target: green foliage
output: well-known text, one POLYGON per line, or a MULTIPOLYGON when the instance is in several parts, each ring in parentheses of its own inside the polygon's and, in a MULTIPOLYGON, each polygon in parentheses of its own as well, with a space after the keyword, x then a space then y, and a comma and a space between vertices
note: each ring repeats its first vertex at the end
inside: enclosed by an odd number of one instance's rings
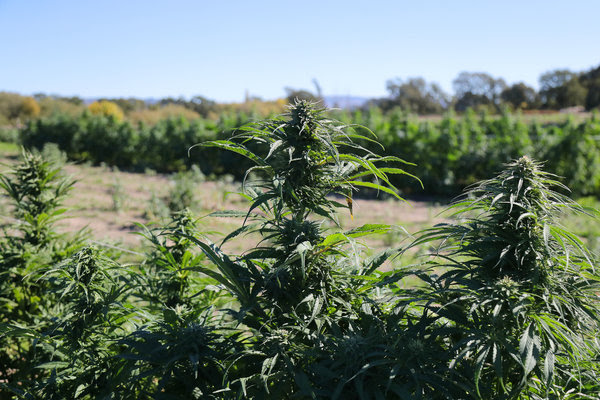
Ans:
POLYGON ((392 99, 379 103, 384 110, 395 107, 399 107, 403 110, 416 113, 421 115, 426 114, 438 114, 444 111, 450 103, 450 97, 435 83, 428 84, 423 78, 410 78, 404 81, 397 78, 386 83, 387 89, 392 99))
POLYGON ((542 74, 539 79, 540 89, 540 95, 544 107, 554 109, 558 109, 576 106, 584 106, 587 94, 587 88, 581 83, 579 74, 566 70, 553 70, 542 74))
POLYGON ((49 268, 42 277, 50 286, 50 292, 56 296, 56 301, 48 311, 49 326, 45 329, 38 331, 37 339, 41 344, 37 346, 44 349, 46 359, 36 367, 38 373, 33 381, 27 383, 30 389, 27 394, 33 398, 53 399, 76 398, 94 398, 110 396, 115 390, 111 382, 119 382, 114 376, 116 367, 115 358, 121 350, 117 341, 126 333, 126 327, 123 323, 132 311, 123 305, 126 293, 132 285, 131 272, 112 260, 106 258, 94 248, 85 247, 70 258, 49 268))
POLYGON ((164 317, 152 321, 147 325, 133 333, 120 342, 125 347, 126 369, 131 374, 118 398, 143 399, 212 399, 235 398, 224 385, 223 377, 227 375, 228 356, 234 353, 239 344, 218 331, 212 324, 209 309, 202 313, 194 312, 182 306, 164 309, 164 317))
POLYGON ((467 199, 453 206, 456 215, 464 215, 464 222, 458 225, 441 225, 425 232, 415 243, 441 241, 444 245, 438 249, 433 265, 445 268, 446 272, 429 280, 431 287, 428 308, 449 330, 452 339, 448 346, 453 358, 451 365, 473 385, 473 397, 506 399, 591 398, 599 392, 597 359, 600 349, 596 340, 600 321, 600 309, 597 297, 600 281, 595 262, 580 240, 556 224, 556 219, 564 210, 581 211, 577 204, 551 189, 563 189, 561 185, 539 169, 539 165, 525 156, 510 164, 495 178, 481 183, 470 190, 467 199))
MULTIPOLYGON (((564 122, 543 124, 535 122, 526 123, 517 115, 511 115, 505 112, 496 117, 467 111, 460 118, 448 113, 439 121, 418 121, 397 110, 384 114, 377 108, 371 110, 339 114, 338 118, 348 125, 362 125, 377 133, 377 139, 385 148, 385 154, 403 159, 408 159, 418 165, 424 190, 412 179, 402 176, 390 176, 391 183, 405 194, 417 194, 455 196, 468 185, 495 174, 500 165, 524 154, 546 161, 546 170, 566 178, 574 195, 600 195, 600 174, 596 171, 598 152, 598 118, 592 117, 578 123, 568 119, 564 122), (572 160, 576 160, 576 168, 569 167, 572 160)), ((42 149, 45 143, 55 143, 73 160, 107 164, 123 169, 143 171, 150 168, 160 172, 181 172, 197 165, 205 175, 233 174, 240 181, 252 164, 250 160, 236 152, 218 152, 196 148, 188 152, 189 147, 197 143, 212 140, 224 140, 233 133, 233 127, 247 123, 249 116, 223 114, 219 123, 203 120, 187 121, 181 118, 165 119, 150 127, 143 125, 135 127, 128 122, 119 122, 110 118, 85 115, 77 119, 66 116, 56 116, 29 122, 20 133, 21 140, 26 147, 42 149)), ((367 140, 358 142, 371 152, 381 152, 379 143, 367 140)))
POLYGON ((500 96, 502 92, 506 87, 505 81, 501 78, 494 78, 488 74, 483 72, 461 72, 453 81, 453 86, 455 90, 455 104, 454 106, 457 111, 464 111, 470 108, 488 107, 492 110, 497 110, 500 104, 500 96))
POLYGON ((19 132, 17 129, 9 127, 0 127, 0 142, 7 143, 16 143, 18 142, 19 132))
POLYGON ((171 212, 179 212, 192 207, 197 208, 197 193, 200 185, 206 178, 197 165, 193 165, 189 171, 176 173, 173 180, 173 185, 169 191, 167 198, 167 206, 171 212))
MULTIPOLYGON (((82 235, 70 237, 55 232, 55 223, 65 211, 61 206, 62 201, 72 186, 73 181, 61 175, 60 168, 45 160, 40 155, 23 151, 22 160, 9 174, 0 176, 0 187, 13 205, 11 223, 3 227, 4 234, 0 241, 0 324, 12 323, 18 326, 44 326, 49 322, 43 317, 56 297, 46 294, 50 286, 40 278, 45 268, 69 256, 81 245, 82 235)), ((0 375, 7 376, 26 377, 33 373, 29 363, 37 359, 35 350, 25 341, 18 338, 0 337, 0 344, 4 350, 0 356, 0 375)))
POLYGON ((520 82, 512 85, 504 89, 501 93, 501 99, 506 104, 510 104, 513 109, 538 109, 538 96, 535 90, 524 83, 520 82))
POLYGON ((344 122, 361 124, 376 132, 387 153, 405 159, 409 159, 419 166, 419 177, 423 181, 424 191, 420 191, 413 183, 401 177, 393 177, 391 182, 405 193, 428 194, 455 196, 466 187, 482 179, 496 174, 501 165, 524 154, 546 161, 546 169, 550 172, 566 178, 574 195, 599 195, 600 187, 596 184, 600 176, 596 170, 598 164, 594 161, 600 154, 598 150, 597 118, 593 117, 579 123, 569 119, 561 123, 543 124, 532 122, 527 124, 516 115, 505 113, 497 117, 468 111, 460 119, 448 113, 440 122, 424 121, 419 122, 396 111, 384 117, 375 109, 366 113, 356 113, 342 117, 344 122))
MULTIPOLYGON (((317 105, 300 99, 283 116, 242 127, 230 138, 200 143, 203 150, 224 149, 250 160, 241 194, 248 202, 248 211, 216 211, 211 216, 244 218, 244 224, 215 245, 201 232, 190 210, 173 213, 165 227, 142 229, 150 247, 139 265, 123 265, 90 246, 56 253, 59 236, 51 229, 33 229, 26 224, 16 225, 22 234, 7 233, 3 245, 1 293, 4 306, 0 327, 2 366, 0 388, 17 398, 30 399, 276 399, 299 398, 350 399, 576 399, 597 397, 599 376, 600 280, 595 261, 581 241, 557 223, 562 211, 580 212, 584 210, 560 193, 567 189, 527 156, 510 163, 496 177, 473 186, 464 200, 451 207, 458 222, 436 226, 419 234, 412 246, 433 246, 438 250, 421 263, 379 271, 391 257, 397 257, 395 265, 416 260, 411 248, 394 248, 366 257, 361 242, 367 235, 390 234, 395 227, 372 223, 344 231, 336 224, 339 207, 352 214, 352 196, 361 187, 399 198, 393 177, 415 178, 403 169, 413 167, 400 159, 375 152, 377 143, 370 129, 331 120, 317 105), (248 232, 260 236, 259 242, 241 255, 226 254, 223 245, 248 232), (23 242, 47 258, 15 257, 23 242)), ((32 213, 52 213, 69 186, 56 180, 60 173, 38 156, 26 155, 24 164, 2 179, 3 188, 14 200, 14 215, 21 219, 32 213)), ((486 155, 485 136, 476 117, 468 114, 463 125, 450 118, 442 122, 443 133, 430 139, 437 146, 423 150, 438 155, 454 147, 473 152, 473 158, 486 155)), ((487 124, 504 147, 527 148, 534 146, 524 126, 505 116, 487 124)), ((442 160, 429 161, 439 168, 461 160, 456 151, 442 160)), ((388 122, 379 114, 367 114, 369 124, 384 128, 388 122)), ((395 122, 425 135, 432 132, 401 120, 395 122)), ((510 157, 510 150, 494 149, 494 160, 510 157)))
POLYGON ((228 136, 232 128, 244 122, 237 119, 225 120, 217 124, 209 121, 198 120, 191 123, 182 118, 167 118, 150 127, 141 124, 136 128, 127 121, 121 122, 112 117, 96 116, 89 114, 84 114, 77 118, 59 114, 29 122, 20 133, 20 140, 25 147, 41 150, 45 143, 56 143, 68 156, 71 160, 92 162, 98 164, 102 162, 123 169, 132 169, 141 171, 150 168, 160 172, 178 172, 189 168, 195 164, 200 165, 205 174, 222 173, 228 168, 243 175, 241 168, 248 164, 239 163, 242 157, 235 157, 195 152, 188 155, 188 149, 196 143, 228 136))
MULTIPOLYGON (((205 259, 203 255, 195 253, 192 248, 193 242, 185 236, 195 237, 198 233, 196 223, 191 213, 187 210, 183 210, 172 215, 170 223, 164 227, 151 230, 146 227, 144 236, 152 246, 152 250, 141 266, 142 278, 145 282, 141 286, 140 296, 151 305, 158 306, 160 311, 163 307, 174 307, 180 305, 192 306, 192 297, 199 295, 194 289, 200 290, 190 270, 200 265, 205 259)), ((205 294, 210 297, 210 291, 205 294)))
POLYGON ((547 168, 565 179, 576 196, 593 195, 599 196, 600 190, 600 140, 598 140, 600 132, 600 122, 596 117, 576 126, 570 120, 564 125, 564 129, 552 138, 552 142, 548 143, 541 157, 547 160, 547 168))

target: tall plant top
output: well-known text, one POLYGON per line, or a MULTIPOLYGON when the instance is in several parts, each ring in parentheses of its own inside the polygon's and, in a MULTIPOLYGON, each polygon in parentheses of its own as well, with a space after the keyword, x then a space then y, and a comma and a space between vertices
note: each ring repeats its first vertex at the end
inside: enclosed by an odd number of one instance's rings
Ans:
POLYGON ((49 213, 60 204, 61 200, 71 188, 73 183, 70 179, 60 177, 60 168, 53 165, 48 161, 45 160, 38 154, 23 151, 22 156, 23 162, 15 167, 11 176, 5 175, 0 176, 0 186, 7 194, 15 205, 18 218, 22 219, 29 215, 37 216, 43 213, 49 213))
POLYGON ((556 213, 572 207, 576 207, 574 201, 552 189, 556 188, 562 191, 570 190, 555 179, 556 177, 540 169, 540 164, 532 160, 528 156, 524 156, 511 163, 494 179, 484 181, 470 191, 471 195, 503 217, 507 222, 511 221, 516 224, 528 225, 526 219, 543 223, 553 221, 556 213))
POLYGON ((218 147, 236 152, 252 160, 256 165, 248 170, 246 178, 252 173, 255 177, 247 191, 254 199, 253 209, 273 200, 273 213, 280 218, 290 211, 294 220, 304 220, 311 212, 335 220, 334 208, 342 205, 326 196, 336 194, 347 198, 347 206, 352 213, 351 202, 352 191, 359 187, 365 187, 388 193, 400 199, 396 188, 390 181, 389 174, 409 174, 402 169, 381 165, 390 163, 409 164, 397 157, 380 156, 362 146, 361 143, 376 143, 373 132, 363 127, 342 124, 324 116, 324 109, 313 103, 302 100, 289 107, 288 113, 279 118, 245 126, 229 140, 212 141, 201 145, 205 147, 218 147))
POLYGON ((462 226, 450 226, 432 229, 442 236, 455 238, 459 244, 458 251, 461 255, 470 254, 478 264, 477 273, 492 280, 509 277, 518 281, 527 281, 533 285, 546 282, 549 275, 549 269, 556 268, 566 254, 571 253, 574 261, 574 255, 583 252, 580 256, 588 257, 580 242, 557 225, 556 218, 564 211, 582 212, 581 207, 571 200, 553 189, 568 190, 565 186, 555 180, 553 175, 542 171, 539 164, 524 156, 506 166, 504 170, 494 178, 482 182, 467 192, 467 199, 453 206, 459 208, 457 214, 468 215, 470 222, 462 226))

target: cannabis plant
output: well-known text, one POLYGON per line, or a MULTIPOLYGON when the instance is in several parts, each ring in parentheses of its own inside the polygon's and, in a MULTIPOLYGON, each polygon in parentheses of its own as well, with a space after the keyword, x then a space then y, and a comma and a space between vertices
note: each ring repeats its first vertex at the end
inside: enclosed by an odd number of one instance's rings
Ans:
POLYGON ((198 185, 204 181, 205 177, 197 165, 192 165, 191 169, 186 172, 180 172, 174 175, 172 186, 169 192, 166 200, 169 210, 173 213, 180 212, 188 208, 197 208, 198 199, 197 198, 196 192, 198 185))
MULTIPOLYGON (((326 118, 322 109, 307 101, 298 101, 284 117, 245 127, 230 140, 205 143, 203 147, 219 147, 244 155, 256 164, 246 174, 244 194, 252 203, 245 217, 250 223, 228 236, 226 240, 244 232, 255 231, 263 235, 263 244, 248 252, 237 262, 233 262, 247 288, 242 306, 250 306, 259 292, 269 307, 287 313, 299 307, 308 313, 308 304, 303 306, 302 300, 311 294, 325 305, 329 303, 328 292, 336 286, 331 282, 334 269, 327 258, 340 241, 338 237, 328 240, 320 222, 314 216, 336 221, 335 208, 348 207, 352 215, 352 191, 359 187, 368 187, 398 196, 388 177, 389 174, 407 174, 403 169, 386 167, 382 163, 403 162, 395 157, 383 157, 366 150, 354 141, 370 142, 374 139, 326 118), (337 200, 346 198, 346 206, 337 200), (364 179, 373 176, 374 181, 364 179)), ((204 242, 201 246, 215 257, 218 253, 204 242)), ((220 269, 228 275, 225 267, 220 269)))
POLYGON ((131 334, 123 338, 120 342, 122 351, 120 355, 124 362, 117 376, 123 384, 116 388, 119 392, 119 399, 212 399, 235 398, 228 387, 227 370, 231 362, 229 358, 239 352, 240 348, 239 342, 223 322, 213 316, 215 310, 209 307, 192 309, 182 304, 171 308, 165 308, 161 314, 153 317, 131 334))
POLYGON ((113 376, 118 375, 121 366, 117 356, 121 350, 118 340, 126 335, 130 329, 128 323, 135 310, 127 301, 135 283, 135 274, 116 262, 106 257, 95 248, 85 247, 69 258, 48 268, 42 277, 44 281, 49 282, 49 291, 57 299, 48 313, 51 318, 47 327, 36 331, 37 344, 36 349, 44 349, 45 360, 36 366, 38 373, 35 381, 27 383, 29 397, 48 399, 83 398, 108 398, 118 387, 119 381, 113 376))
MULTIPOLYGON (((202 147, 227 149, 255 163, 246 174, 241 195, 248 201, 248 211, 217 211, 212 216, 242 218, 242 226, 225 236, 220 246, 208 240, 189 211, 175 212, 166 227, 143 229, 151 247, 139 265, 122 265, 97 249, 64 239, 53 230, 61 199, 70 187, 56 168, 34 155, 25 153, 25 162, 0 181, 11 200, 16 222, 5 228, 0 257, 0 400, 12 395, 25 399, 356 399, 595 399, 600 391, 600 305, 598 299, 600 281, 596 261, 580 240, 559 225, 561 212, 584 212, 563 194, 567 189, 526 156, 510 164, 500 174, 471 188, 464 199, 451 207, 458 222, 439 225, 419 234, 413 246, 437 246, 435 253, 420 264, 379 271, 389 257, 398 257, 401 264, 410 248, 393 248, 365 257, 361 241, 369 235, 390 232, 388 225, 366 224, 343 232, 335 211, 345 209, 353 217, 353 193, 360 188, 399 197, 391 175, 410 175, 395 164, 406 164, 396 157, 381 156, 362 146, 377 146, 374 135, 364 128, 345 125, 327 118, 324 110, 311 103, 299 100, 281 117, 241 128, 231 139, 204 143, 202 147), (242 254, 226 254, 222 245, 245 233, 260 237, 257 244, 242 254), (402 282, 408 277, 422 279, 422 284, 407 288, 402 282)), ((194 185, 186 184, 184 192, 190 194, 194 185)))
MULTIPOLYGON (((10 223, 3 227, 4 234, 0 241, 0 324, 18 326, 23 328, 42 327, 48 322, 45 315, 56 298, 47 293, 49 285, 46 281, 39 279, 43 270, 54 263, 66 258, 80 247, 83 237, 81 233, 70 237, 56 232, 55 225, 66 209, 61 208, 63 198, 72 187, 74 181, 62 175, 59 167, 43 159, 39 154, 23 151, 21 161, 9 173, 0 175, 0 187, 12 204, 10 223)), ((0 375, 9 376, 9 381, 17 381, 33 374, 31 361, 37 356, 31 345, 31 338, 0 337, 0 375)))
POLYGON ((143 235, 150 243, 152 248, 140 267, 140 275, 139 296, 145 301, 149 302, 149 307, 157 307, 161 311, 165 306, 170 308, 180 305, 192 306, 195 302, 202 305, 209 303, 209 297, 215 293, 205 289, 192 269, 205 262, 206 257, 201 253, 194 252, 194 244, 188 237, 198 237, 200 233, 197 228, 197 222, 188 209, 172 214, 170 223, 164 227, 153 229, 143 227, 145 231, 143 235))
POLYGON ((460 224, 438 226, 427 231, 416 241, 420 244, 436 241, 443 242, 432 265, 447 270, 441 276, 429 278, 432 295, 426 311, 438 317, 438 322, 451 340, 448 348, 455 379, 466 379, 471 385, 465 396, 481 399, 502 399, 593 398, 600 392, 598 360, 600 352, 597 339, 600 317, 598 297, 600 279, 595 262, 581 241, 558 225, 558 219, 563 211, 582 212, 578 205, 554 190, 566 190, 553 176, 542 171, 539 164, 525 156, 508 165, 499 175, 470 189, 465 200, 454 205, 455 215, 464 218, 460 224))
POLYGON ((223 253, 218 246, 204 240, 195 240, 219 270, 202 270, 229 290, 241 305, 233 314, 239 321, 253 330, 256 341, 234 366, 230 378, 232 387, 245 396, 256 398, 283 398, 296 391, 303 396, 315 396, 319 393, 318 384, 310 380, 310 364, 322 354, 312 354, 318 348, 322 348, 332 335, 343 338, 351 334, 361 315, 360 309, 370 300, 358 291, 362 281, 353 278, 369 269, 362 263, 356 246, 344 246, 362 236, 386 232, 389 227, 384 225, 366 225, 347 232, 327 232, 322 221, 331 221, 339 227, 335 209, 347 208, 353 217, 352 193, 359 188, 370 188, 400 198, 388 177, 393 174, 411 174, 390 164, 405 162, 395 157, 377 155, 358 144, 376 142, 374 135, 364 128, 343 125, 325 117, 325 110, 310 102, 297 101, 283 117, 241 128, 230 140, 207 142, 201 146, 222 148, 245 156, 256 165, 246 172, 243 194, 251 203, 247 213, 218 213, 214 215, 244 216, 244 226, 225 237, 224 243, 243 233, 254 232, 262 236, 261 243, 241 256, 233 258, 223 253))

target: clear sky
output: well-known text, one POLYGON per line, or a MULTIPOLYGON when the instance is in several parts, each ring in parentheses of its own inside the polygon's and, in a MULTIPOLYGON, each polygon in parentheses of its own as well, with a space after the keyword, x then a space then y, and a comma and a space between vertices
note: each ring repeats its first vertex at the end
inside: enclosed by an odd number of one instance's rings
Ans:
POLYGON ((445 90, 452 91, 452 80, 462 71, 487 72, 510 83, 521 81, 536 87, 539 74, 562 67, 577 71, 600 65, 600 0, 502 0, 420 0, 405 1, 355 0, 336 1, 188 0, 0 0, 0 90, 31 94, 38 92, 87 97, 155 97, 200 95, 219 101, 242 101, 246 92, 267 99, 282 97, 286 86, 314 90, 312 80, 317 79, 326 95, 384 96, 386 79, 419 76, 442 85, 445 90))

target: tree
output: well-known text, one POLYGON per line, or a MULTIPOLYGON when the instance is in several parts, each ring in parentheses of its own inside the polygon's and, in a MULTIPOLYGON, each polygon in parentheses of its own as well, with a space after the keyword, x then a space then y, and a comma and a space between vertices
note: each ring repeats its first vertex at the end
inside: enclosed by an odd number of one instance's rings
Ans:
POLYGON ((498 109, 500 102, 500 97, 501 93, 506 87, 505 81, 501 78, 494 78, 487 73, 479 72, 461 72, 453 82, 453 86, 456 100, 455 107, 458 111, 463 111, 470 107, 474 108, 482 105, 487 106, 493 106, 498 109))
POLYGON ((207 117, 210 112, 215 110, 216 106, 216 102, 205 97, 198 95, 194 95, 190 100, 187 107, 191 109, 199 114, 204 117, 207 117))
POLYGON ((120 107, 114 102, 103 100, 99 100, 101 101, 96 101, 87 106, 91 113, 95 115, 110 116, 114 117, 117 120, 123 120, 124 114, 120 107))
POLYGON ((473 109, 492 106, 493 102, 486 96, 472 93, 473 92, 467 92, 461 96, 456 98, 454 106, 455 110, 460 111, 464 111, 470 108, 473 109))
POLYGON ((200 95, 195 95, 188 101, 181 97, 175 99, 170 97, 162 99, 159 101, 160 106, 164 106, 172 104, 179 105, 184 107, 197 113, 203 117, 207 117, 211 111, 215 111, 217 105, 215 101, 211 100, 200 95))
POLYGON ((591 110, 595 108, 600 107, 600 66, 580 75, 580 81, 587 89, 587 94, 585 100, 585 104, 586 110, 591 110))
POLYGON ((591 110, 600 107, 600 79, 596 79, 588 88, 588 89, 585 101, 585 106, 586 110, 591 110))
POLYGON ((542 103, 545 108, 556 109, 581 105, 585 104, 587 93, 587 89, 580 83, 578 74, 566 69, 560 70, 547 71, 539 77, 540 91, 540 95, 542 103))
POLYGON ((39 116, 40 112, 40 107, 36 100, 32 97, 26 97, 16 93, 4 92, 0 92, 0 124, 5 123, 13 123, 25 120, 39 116))
POLYGON ((124 113, 128 114, 134 111, 142 110, 146 108, 146 103, 142 100, 131 97, 129 98, 103 98, 98 101, 108 101, 114 103, 119 106, 124 113))
POLYGON ((441 88, 437 83, 427 83, 422 77, 414 77, 404 81, 399 78, 387 81, 386 85, 391 98, 390 101, 383 103, 384 108, 391 108, 397 106, 404 110, 406 110, 420 114, 431 114, 440 113, 445 109, 449 103, 449 97, 441 88))
POLYGON ((79 106, 84 104, 84 100, 81 98, 77 96, 73 96, 69 97, 58 96, 57 99, 62 100, 66 102, 70 103, 74 105, 79 106))
POLYGON ((535 108, 538 101, 536 90, 522 82, 511 85, 511 86, 503 90, 500 96, 503 102, 511 105, 515 109, 528 109, 535 108))
POLYGON ((20 115, 24 116, 27 118, 31 118, 39 116, 41 110, 39 105, 33 97, 24 97, 21 103, 20 110, 20 115))

